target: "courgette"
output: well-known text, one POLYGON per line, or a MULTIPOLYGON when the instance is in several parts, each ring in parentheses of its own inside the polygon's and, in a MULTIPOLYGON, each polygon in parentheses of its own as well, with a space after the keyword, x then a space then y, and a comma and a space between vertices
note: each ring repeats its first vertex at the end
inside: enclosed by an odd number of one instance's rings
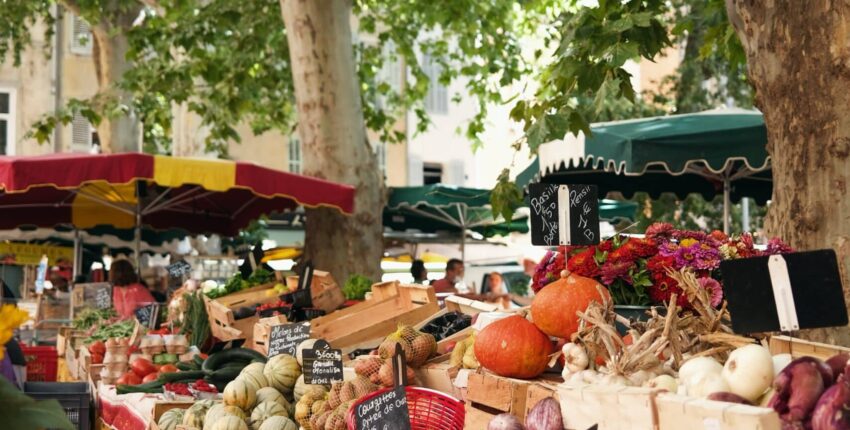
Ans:
POLYGON ((199 369, 193 361, 188 361, 190 362, 180 362, 175 365, 179 370, 184 371, 192 371, 199 370, 199 369))
POLYGON ((161 373, 156 381, 163 383, 167 383, 188 380, 195 380, 203 378, 205 375, 204 371, 200 370, 196 370, 194 371, 190 371, 167 373, 161 373))
POLYGON ((146 383, 137 385, 117 385, 116 389, 118 394, 137 393, 162 393, 162 389, 164 382, 158 380, 146 383))
POLYGON ((266 357, 258 352, 250 349, 242 348, 234 348, 221 351, 210 355, 204 362, 202 366, 203 371, 212 372, 224 366, 225 363, 236 361, 241 361, 250 362, 255 360, 264 363, 268 360, 266 357))
POLYGON ((242 369, 233 367, 226 367, 215 371, 207 375, 207 377, 213 380, 220 382, 230 382, 238 377, 242 369))

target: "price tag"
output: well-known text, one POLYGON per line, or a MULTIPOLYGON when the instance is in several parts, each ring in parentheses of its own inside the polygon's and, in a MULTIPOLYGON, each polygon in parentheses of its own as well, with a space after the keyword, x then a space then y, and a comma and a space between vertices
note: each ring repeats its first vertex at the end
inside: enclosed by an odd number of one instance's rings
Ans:
POLYGON ((300 323, 282 324, 273 326, 269 337, 268 346, 269 344, 267 357, 271 357, 281 354, 288 354, 294 356, 298 345, 302 342, 310 338, 310 326, 309 322, 300 323))
POLYGON ((187 261, 182 260, 166 266, 167 271, 171 277, 179 278, 191 273, 192 269, 191 265, 187 261))
POLYGON ((343 372, 342 353, 340 349, 331 349, 329 344, 323 340, 318 340, 312 349, 307 349, 303 350, 303 371, 306 384, 323 385, 331 385, 334 381, 343 381, 343 372))
POLYGON ((94 291, 94 307, 98 309, 107 309, 112 307, 111 286, 107 284, 99 287, 94 291))
POLYGON ((153 303, 139 308, 134 311, 134 313, 136 318, 142 326, 149 328, 154 328, 158 322, 159 312, 160 305, 157 303, 153 303))
POLYGON ((107 309, 112 307, 112 286, 108 283, 79 283, 74 286, 72 293, 72 306, 75 313, 85 308, 107 309))
POLYGON ((546 246, 566 245, 571 246, 581 246, 598 244, 600 240, 599 223, 598 190, 595 185, 530 184, 529 188, 531 212, 531 226, 532 244, 546 246))
POLYGON ((359 404, 356 410, 355 420, 357 424, 356 428, 362 430, 383 430, 387 429, 402 430, 411 428, 408 405, 404 386, 398 386, 393 389, 380 394, 359 404))

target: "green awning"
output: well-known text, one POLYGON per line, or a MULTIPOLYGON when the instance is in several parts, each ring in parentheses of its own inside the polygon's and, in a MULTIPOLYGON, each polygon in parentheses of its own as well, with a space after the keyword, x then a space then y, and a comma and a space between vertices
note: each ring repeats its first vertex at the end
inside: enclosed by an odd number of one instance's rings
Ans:
POLYGON ((449 231, 460 232, 464 230, 476 231, 486 237, 497 235, 504 235, 514 232, 527 233, 529 228, 527 217, 516 214, 514 218, 508 222, 495 220, 490 207, 490 190, 458 187, 437 184, 427 186, 391 188, 387 204, 384 211, 384 226, 397 231, 415 230, 431 233, 441 231, 449 231))

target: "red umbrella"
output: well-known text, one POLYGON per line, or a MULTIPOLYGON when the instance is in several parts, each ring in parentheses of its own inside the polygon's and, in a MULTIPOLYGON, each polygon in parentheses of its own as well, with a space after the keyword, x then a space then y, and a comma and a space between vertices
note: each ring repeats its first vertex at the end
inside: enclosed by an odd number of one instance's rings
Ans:
POLYGON ((0 230, 26 226, 47 227, 70 225, 82 229, 105 225, 121 228, 151 227, 157 229, 182 228, 191 233, 216 233, 232 237, 260 215, 292 209, 298 206, 335 208, 344 213, 352 213, 355 188, 314 178, 279 171, 248 163, 223 160, 181 158, 133 153, 104 155, 67 154, 21 157, 0 157, 0 230))

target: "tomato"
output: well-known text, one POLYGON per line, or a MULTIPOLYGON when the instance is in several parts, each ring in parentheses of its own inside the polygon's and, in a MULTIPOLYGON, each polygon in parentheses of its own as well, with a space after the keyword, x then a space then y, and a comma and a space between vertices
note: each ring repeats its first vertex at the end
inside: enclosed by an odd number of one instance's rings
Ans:
POLYGON ((129 371, 124 374, 117 380, 117 384, 122 385, 138 385, 142 383, 142 379, 134 373, 129 371))
POLYGON ((97 354, 104 355, 106 351, 106 347, 103 341, 97 341, 93 343, 88 347, 89 351, 92 355, 97 354))
POLYGON ((161 366, 160 365, 159 371, 162 373, 174 373, 179 371, 179 369, 175 366, 171 364, 166 364, 161 366))
POLYGON ((92 355, 91 353, 91 364, 101 364, 103 363, 104 355, 102 354, 93 353, 92 355))
POLYGON ((142 383, 146 383, 155 381, 158 379, 159 375, 159 373, 152 373, 150 374, 149 374, 142 379, 142 383))
POLYGON ((153 364, 148 360, 144 358, 136 358, 131 364, 131 368, 132 372, 136 374, 139 378, 143 378, 148 375, 157 371, 153 364))

